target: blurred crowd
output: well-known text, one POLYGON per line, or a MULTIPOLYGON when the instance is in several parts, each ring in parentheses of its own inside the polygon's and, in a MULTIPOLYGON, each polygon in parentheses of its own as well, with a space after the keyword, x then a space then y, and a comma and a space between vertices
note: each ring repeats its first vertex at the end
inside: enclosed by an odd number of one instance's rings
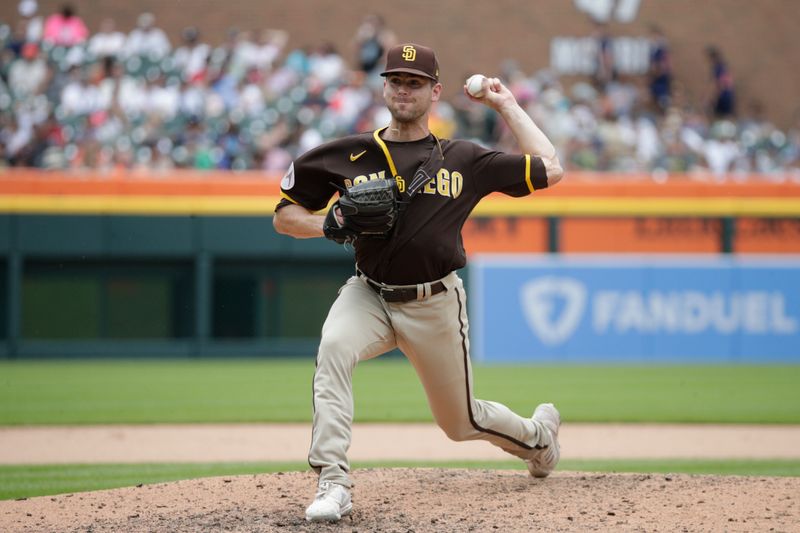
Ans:
MULTIPOLYGON (((105 19, 93 33, 70 5, 50 14, 39 14, 36 0, 21 0, 18 21, 0 25, 0 165, 63 169, 140 169, 167 171, 175 168, 257 170, 282 174, 293 158, 327 140, 349 133, 370 131, 390 121, 381 97, 383 53, 398 40, 379 15, 367 15, 353 36, 352 48, 342 53, 329 42, 291 50, 284 30, 231 30, 210 40, 222 44, 210 45, 195 27, 184 28, 179 43, 172 43, 152 13, 141 13, 129 34, 116 29, 114 19, 105 19)), ((498 73, 523 106, 553 140, 567 169, 647 174, 662 180, 672 173, 694 173, 718 179, 738 179, 757 173, 781 179, 800 176, 800 126, 785 132, 772 125, 755 105, 744 112, 737 111, 732 77, 719 49, 708 48, 710 100, 690 103, 681 94, 679 80, 673 80, 668 42, 657 28, 653 29, 650 73, 633 81, 617 76, 601 41, 595 77, 569 85, 548 69, 526 74, 512 59, 503 64, 498 73)), ((445 93, 455 95, 438 103, 432 116, 431 129, 441 137, 470 138, 486 146, 515 151, 514 140, 493 113, 446 86, 445 93)))

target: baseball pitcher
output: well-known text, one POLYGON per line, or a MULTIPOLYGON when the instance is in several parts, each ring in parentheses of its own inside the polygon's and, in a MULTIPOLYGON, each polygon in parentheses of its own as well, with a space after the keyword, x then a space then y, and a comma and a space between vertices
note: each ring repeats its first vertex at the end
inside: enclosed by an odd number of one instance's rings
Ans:
POLYGON ((453 441, 483 439, 526 461, 531 475, 545 478, 559 461, 558 431, 561 418, 552 403, 539 404, 531 417, 519 416, 502 404, 473 398, 466 297, 462 281, 455 272, 467 263, 460 230, 471 211, 484 196, 496 191, 519 198, 559 182, 563 172, 553 145, 518 104, 510 91, 496 78, 482 78, 463 90, 473 101, 496 110, 515 137, 523 153, 513 154, 489 150, 469 141, 438 139, 427 127, 431 106, 440 99, 439 66, 433 49, 408 42, 387 52, 383 97, 392 119, 389 125, 374 132, 345 137, 320 146, 294 160, 282 182, 282 197, 273 219, 277 232, 299 238, 324 237, 354 246, 355 274, 344 284, 323 325, 313 384, 313 425, 308 464, 319 474, 318 490, 305 515, 309 521, 336 521, 351 512, 352 506, 348 458, 353 414, 352 373, 356 364, 398 347, 412 364, 424 388, 436 423, 453 441), (323 214, 319 214, 336 194, 339 199, 323 214))

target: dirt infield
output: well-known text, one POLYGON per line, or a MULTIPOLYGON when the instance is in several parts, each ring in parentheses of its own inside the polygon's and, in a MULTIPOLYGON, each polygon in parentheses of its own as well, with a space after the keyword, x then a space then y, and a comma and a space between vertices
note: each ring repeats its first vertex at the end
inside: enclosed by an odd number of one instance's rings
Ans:
MULTIPOLYGON (((523 470, 412 469, 355 469, 354 514, 337 525, 305 523, 304 510, 314 492, 316 480, 311 472, 302 472, 210 478, 94 492, 32 498, 18 501, 0 501, 0 532, 234 531, 245 532, 345 531, 350 532, 586 531, 591 530, 653 531, 800 531, 800 478, 640 474, 603 474, 556 471, 549 479, 535 480, 523 470)), ((108 462, 303 460, 310 435, 307 425, 120 426, 0 428, 0 464, 108 462)), ((800 456, 800 428, 793 426, 709 426, 564 424, 561 435, 563 458, 796 458, 800 456)), ((354 426, 353 459, 472 460, 508 459, 506 455, 483 442, 453 443, 430 424, 354 426)))
POLYGON ((321 531, 373 532, 570 531, 607 530, 632 531, 796 531, 800 522, 800 478, 769 478, 557 472, 546 480, 535 480, 522 471, 419 469, 369 469, 357 471, 353 515, 336 525, 306 523, 302 515, 316 481, 310 472, 213 478, 0 503, 0 528, 4 531, 34 532, 57 531, 63 532, 176 531, 304 532, 321 531))
MULTIPOLYGON (((136 425, 37 427, 0 427, 0 464, 109 463, 262 461, 305 462, 310 439, 310 424, 221 424, 187 425, 136 425)), ((800 426, 758 425, 592 424, 565 423, 561 428, 559 437, 564 458, 575 459, 800 459, 800 426)), ((508 455, 486 442, 451 442, 434 424, 354 424, 353 443, 348 456, 355 461, 408 460, 413 461, 484 461, 510 459, 508 455)))

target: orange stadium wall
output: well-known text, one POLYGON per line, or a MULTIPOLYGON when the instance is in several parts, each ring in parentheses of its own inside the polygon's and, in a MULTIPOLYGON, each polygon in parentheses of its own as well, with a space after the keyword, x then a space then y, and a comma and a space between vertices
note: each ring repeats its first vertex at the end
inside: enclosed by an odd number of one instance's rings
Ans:
MULTIPOLYGON (((542 191, 521 200, 496 194, 482 201, 464 227, 463 236, 467 253, 533 253, 555 251, 570 253, 713 253, 724 251, 743 253, 800 253, 800 185, 759 180, 720 183, 697 181, 677 175, 661 185, 644 176, 624 176, 571 173, 569 181, 551 190, 542 191)), ((270 216, 280 197, 279 177, 256 173, 173 172, 168 180, 154 175, 64 174, 25 169, 0 173, 0 213, 13 214, 270 216)))
MULTIPOLYGON (((721 251, 721 241, 724 228, 719 219, 684 217, 594 218, 576 217, 563 219, 560 225, 559 251, 563 253, 717 253, 721 251)), ((548 222, 545 218, 498 217, 494 218, 473 218, 467 221, 463 231, 465 245, 469 253, 542 253, 549 251, 548 222)), ((738 218, 731 250, 739 253, 800 253, 800 218, 784 219, 738 218)))
MULTIPOLYGON (((410 1, 383 4, 369 0, 305 0, 301 1, 203 0, 71 0, 72 5, 94 33, 104 18, 114 18, 120 31, 131 31, 139 14, 149 10, 177 47, 183 27, 197 26, 201 40, 215 45, 223 41, 228 29, 253 30, 277 28, 289 31, 289 47, 316 47, 326 42, 333 43, 343 57, 352 62, 355 56, 353 37, 365 13, 380 13, 400 40, 430 44, 438 50, 446 95, 459 91, 467 74, 474 72, 498 74, 504 61, 512 59, 529 75, 550 65, 553 39, 591 37, 596 27, 585 6, 591 3, 570 0, 470 2, 464 0, 410 1)), ((740 110, 745 114, 757 106, 782 129, 793 125, 798 121, 800 81, 795 69, 800 62, 800 48, 796 43, 796 30, 800 25, 800 2, 793 0, 644 0, 624 3, 635 8, 622 14, 621 2, 608 2, 607 29, 612 38, 648 38, 651 24, 659 24, 670 43, 679 101, 702 102, 710 95, 710 75, 704 52, 707 45, 717 45, 728 60, 736 84, 740 110)), ((0 3, 0 20, 13 25, 19 18, 16 0, 0 3)), ((55 12, 65 3, 61 0, 39 0, 39 13, 45 15, 55 12)))

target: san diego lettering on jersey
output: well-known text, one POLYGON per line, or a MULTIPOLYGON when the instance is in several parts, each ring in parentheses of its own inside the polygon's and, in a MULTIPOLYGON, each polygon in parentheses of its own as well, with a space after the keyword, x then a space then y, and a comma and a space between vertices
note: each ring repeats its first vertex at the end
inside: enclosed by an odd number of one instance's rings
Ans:
MULTIPOLYGON (((464 179, 462 174, 458 171, 451 171, 445 168, 441 168, 437 173, 433 180, 429 181, 421 190, 421 194, 437 195, 449 198, 458 198, 462 192, 464 179)), ((348 178, 344 180, 344 186, 348 188, 368 181, 380 179, 386 179, 386 170, 380 170, 378 171, 356 176, 352 179, 348 178)), ((405 192, 405 179, 398 175, 394 178, 397 182, 400 192, 405 192)))

